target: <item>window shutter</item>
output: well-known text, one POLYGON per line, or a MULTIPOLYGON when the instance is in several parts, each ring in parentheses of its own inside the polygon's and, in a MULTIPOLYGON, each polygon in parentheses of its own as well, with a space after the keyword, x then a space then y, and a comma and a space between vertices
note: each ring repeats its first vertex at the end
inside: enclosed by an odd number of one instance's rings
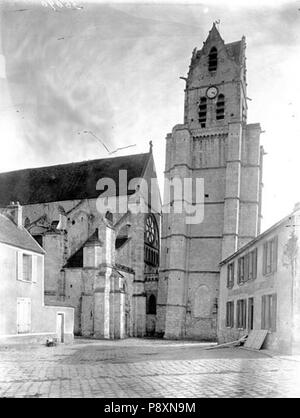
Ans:
POLYGON ((273 294, 272 297, 272 308, 271 315, 271 331, 276 331, 277 321, 277 294, 273 294))
POLYGON ((230 317, 231 315, 230 322, 230 326, 233 327, 234 327, 234 301, 232 301, 231 304, 231 310, 230 315, 231 313, 230 317))
POLYGON ((23 278, 23 253, 19 251, 17 251, 17 258, 16 262, 17 266, 17 280, 22 280, 23 278))
POLYGON ((250 254, 247 254, 244 258, 244 282, 248 281, 249 277, 249 266, 250 254))
POLYGON ((227 302, 226 305, 226 327, 230 326, 229 325, 229 302, 227 302))
POLYGON ((227 267, 227 288, 231 287, 230 286, 230 264, 228 264, 227 267))
POLYGON ((273 249, 272 260, 273 264, 272 267, 272 271, 275 272, 277 271, 277 263, 278 245, 278 237, 276 236, 273 240, 273 249))
POLYGON ((247 328, 247 324, 246 326, 247 322, 246 323, 247 319, 247 301, 246 298, 243 302, 243 329, 246 329, 247 328))
POLYGON ((21 308, 22 310, 22 304, 20 299, 17 299, 17 333, 21 333, 22 331, 22 325, 21 321, 22 315, 21 308))
POLYGON ((266 274, 267 258, 267 242, 265 242, 263 246, 263 272, 264 276, 266 274))
POLYGON ((257 248, 255 248, 255 250, 253 252, 253 257, 252 262, 253 260, 253 266, 252 270, 253 274, 253 279, 256 279, 257 275, 257 248))
POLYGON ((32 281, 33 283, 37 283, 37 257, 38 256, 34 255, 32 257, 32 281))
POLYGON ((266 300, 266 296, 262 296, 261 313, 261 329, 265 329, 265 314, 266 300))
POLYGON ((26 314, 26 332, 30 333, 29 332, 31 331, 31 300, 29 299, 27 299, 26 314))

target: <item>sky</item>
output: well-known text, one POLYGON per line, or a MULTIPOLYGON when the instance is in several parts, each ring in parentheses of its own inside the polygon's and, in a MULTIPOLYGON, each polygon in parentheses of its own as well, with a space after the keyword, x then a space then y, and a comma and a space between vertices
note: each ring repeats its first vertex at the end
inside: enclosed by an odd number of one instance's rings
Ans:
POLYGON ((175 124, 183 123, 184 81, 178 78, 187 75, 193 47, 201 48, 214 21, 220 20, 219 31, 226 44, 246 37, 248 97, 248 123, 260 123, 264 132, 261 137, 266 153, 264 162, 263 229, 267 228, 291 211, 300 198, 300 134, 300 79, 299 75, 300 53, 300 1, 255 1, 247 2, 212 0, 203 3, 172 1, 139 3, 118 1, 107 3, 100 2, 52 0, 20 1, 0 1, 0 172, 4 171, 107 157, 110 150, 130 145, 135 146, 111 155, 119 155, 149 151, 149 140, 153 141, 155 162, 162 190, 165 159, 165 137, 175 124))

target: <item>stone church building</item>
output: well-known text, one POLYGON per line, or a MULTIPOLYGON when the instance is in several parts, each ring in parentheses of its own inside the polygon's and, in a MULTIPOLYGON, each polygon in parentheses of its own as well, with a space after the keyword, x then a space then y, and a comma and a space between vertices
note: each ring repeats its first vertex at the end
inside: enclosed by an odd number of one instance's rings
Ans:
MULTIPOLYGON (((165 179, 170 182, 176 179, 204 179, 204 216, 201 222, 189 224, 185 213, 177 213, 172 209, 175 198, 161 207, 159 189, 156 181, 156 175, 151 146, 149 153, 9 172, 0 174, 0 208, 19 201, 23 208, 23 223, 45 251, 45 301, 51 303, 58 300, 75 308, 75 334, 105 338, 122 338, 128 336, 156 335, 171 338, 217 339, 217 317, 221 262, 260 234, 263 149, 260 145, 260 124, 247 124, 246 39, 225 44, 214 24, 202 48, 194 50, 186 80, 183 124, 176 125, 166 139, 165 179), (100 179, 110 178, 117 185, 115 193, 97 186, 100 179), (127 175, 125 193, 121 176, 125 169, 127 175), (114 203, 124 208, 125 200, 125 210, 113 210, 114 203), (162 212, 162 230, 160 239, 159 229, 162 212), (145 210, 135 210, 141 203, 145 210), (99 211, 99 195, 103 204, 99 211), (172 210, 167 214, 166 205, 172 210)), ((191 204, 196 207, 199 203, 193 195, 191 204)), ((182 194, 180 201, 186 203, 182 194)))
POLYGON ((149 153, 96 160, 9 172, 0 174, 0 206, 4 207, 11 202, 19 202, 23 207, 23 222, 26 228, 45 250, 45 302, 51 304, 58 301, 75 308, 75 335, 92 336, 103 338, 123 338, 127 336, 154 335, 156 323, 156 304, 158 280, 159 253, 160 197, 157 182, 152 182, 152 193, 149 192, 151 179, 157 179, 151 146, 149 153), (102 198, 102 192, 98 186, 98 180, 110 178, 116 185, 115 192, 102 198), (109 206, 109 198, 119 205, 122 200, 123 211, 112 212, 109 206), (107 210, 100 212, 97 203, 100 195, 103 205, 107 204, 107 210), (125 193, 121 186, 121 173, 126 173, 125 193), (136 210, 142 201, 147 210, 141 211, 136 210), (143 181, 149 188, 140 187, 143 181))
POLYGON ((261 128, 259 124, 247 124, 246 38, 232 43, 225 43, 214 24, 202 48, 194 49, 186 81, 184 108, 184 124, 176 125, 166 139, 166 154, 165 177, 170 181, 176 178, 204 178, 204 220, 197 224, 187 224, 185 215, 178 213, 164 213, 162 223, 161 260, 159 281, 157 319, 156 331, 166 338, 177 338, 216 339, 218 299, 220 274, 220 262, 257 236, 260 231, 263 148, 260 145, 261 128))

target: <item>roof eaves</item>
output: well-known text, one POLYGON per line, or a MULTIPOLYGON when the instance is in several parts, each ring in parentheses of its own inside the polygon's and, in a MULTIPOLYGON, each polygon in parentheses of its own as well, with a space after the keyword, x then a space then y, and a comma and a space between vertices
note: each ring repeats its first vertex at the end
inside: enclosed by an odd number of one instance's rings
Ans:
POLYGON ((273 232, 278 228, 282 226, 284 223, 288 221, 293 214, 293 213, 287 216, 279 221, 268 229, 256 237, 248 243, 246 244, 238 250, 225 259, 220 262, 219 265, 221 266, 225 264, 229 261, 245 251, 257 242, 264 238, 266 236, 273 232))

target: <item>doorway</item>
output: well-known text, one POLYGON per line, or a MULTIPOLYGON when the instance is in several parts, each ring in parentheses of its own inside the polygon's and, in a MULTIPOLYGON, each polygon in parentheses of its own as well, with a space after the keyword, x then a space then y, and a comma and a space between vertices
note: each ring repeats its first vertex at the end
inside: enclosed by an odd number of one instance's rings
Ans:
POLYGON ((63 343, 64 341, 64 314, 62 313, 58 313, 57 316, 57 334, 58 342, 63 343))
POLYGON ((253 330, 254 324, 254 298, 249 298, 248 301, 248 331, 253 330))

